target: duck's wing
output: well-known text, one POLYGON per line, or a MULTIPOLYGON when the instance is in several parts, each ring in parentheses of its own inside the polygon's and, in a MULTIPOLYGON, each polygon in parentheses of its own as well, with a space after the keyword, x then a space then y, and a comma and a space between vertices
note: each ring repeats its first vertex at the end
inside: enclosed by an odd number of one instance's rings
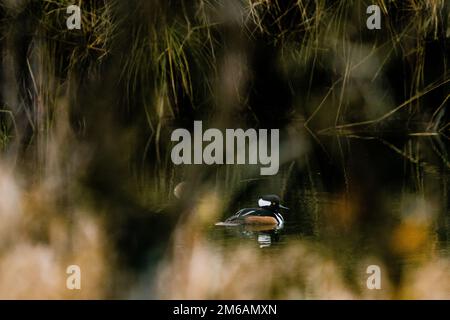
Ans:
POLYGON ((235 214, 226 219, 225 222, 235 222, 239 220, 241 220, 247 216, 247 215, 256 213, 257 210, 252 208, 247 208, 239 210, 236 214, 235 214))
POLYGON ((240 210, 236 213, 228 218, 223 222, 219 222, 214 225, 219 226, 234 226, 241 225, 243 220, 249 215, 257 215, 261 216, 266 215, 266 210, 263 210, 259 208, 245 208, 240 210))
POLYGON ((234 222, 219 222, 215 223, 215 226, 219 226, 232 227, 241 225, 240 223, 234 222))

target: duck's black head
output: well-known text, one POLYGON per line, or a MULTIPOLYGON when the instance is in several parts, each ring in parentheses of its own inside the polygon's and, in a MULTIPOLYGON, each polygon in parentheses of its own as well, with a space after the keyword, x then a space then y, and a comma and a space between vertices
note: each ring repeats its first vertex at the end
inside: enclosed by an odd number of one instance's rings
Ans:
POLYGON ((290 209, 280 204, 280 198, 276 195, 264 195, 266 196, 261 196, 258 201, 258 206, 262 208, 273 210, 278 210, 279 208, 286 209, 290 209))

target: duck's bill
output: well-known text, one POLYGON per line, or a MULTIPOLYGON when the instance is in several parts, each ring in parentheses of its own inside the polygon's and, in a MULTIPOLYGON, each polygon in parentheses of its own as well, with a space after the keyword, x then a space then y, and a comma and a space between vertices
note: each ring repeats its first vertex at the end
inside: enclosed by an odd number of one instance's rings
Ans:
POLYGON ((289 208, 282 205, 279 205, 279 207, 283 209, 290 210, 289 208))

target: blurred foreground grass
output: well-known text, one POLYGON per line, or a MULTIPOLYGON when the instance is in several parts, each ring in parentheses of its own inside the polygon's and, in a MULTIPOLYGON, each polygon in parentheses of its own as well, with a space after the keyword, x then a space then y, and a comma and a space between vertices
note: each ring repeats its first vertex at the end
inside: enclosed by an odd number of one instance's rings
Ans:
POLYGON ((0 0, 0 298, 382 298, 449 298, 449 159, 448 155, 449 41, 449 4, 444 1, 375 1, 383 11, 382 30, 370 31, 365 28, 367 1, 137 1, 79 1, 83 14, 82 30, 69 32, 65 26, 67 1, 26 0, 0 0), (210 128, 281 128, 281 171, 276 177, 262 178, 252 166, 174 166, 170 159, 170 133, 177 127, 192 128, 193 120, 202 120, 210 128), (300 223, 293 241, 263 251, 244 242, 232 242, 226 248, 208 238, 208 226, 243 206, 253 205, 256 195, 264 193, 278 193, 293 210, 287 221, 300 223), (383 269, 382 291, 366 290, 365 266, 378 263, 383 269), (77 263, 82 269, 82 291, 66 290, 66 267, 77 263), (172 190, 184 180, 186 196, 176 199, 172 190))

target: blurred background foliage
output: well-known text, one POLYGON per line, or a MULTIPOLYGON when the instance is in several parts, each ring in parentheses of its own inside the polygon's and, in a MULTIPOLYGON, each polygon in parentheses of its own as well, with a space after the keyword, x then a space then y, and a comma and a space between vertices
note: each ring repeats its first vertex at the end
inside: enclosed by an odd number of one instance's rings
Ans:
POLYGON ((449 298, 448 266, 449 232, 449 110, 450 4, 444 0, 365 1, 317 0, 313 1, 227 0, 129 0, 0 0, 0 218, 0 297, 44 297, 288 298, 449 298), (172 130, 181 127, 192 129, 194 120, 202 120, 205 128, 279 128, 281 132, 281 168, 278 176, 262 177, 254 166, 174 166, 170 158, 172 130), (278 193, 292 210, 286 220, 296 226, 278 250, 254 250, 244 241, 230 241, 223 251, 208 226, 244 206, 253 206, 258 194, 278 193), (366 264, 379 264, 386 270, 383 291, 374 293, 365 290, 366 264), (79 263, 86 276, 82 292, 70 292, 64 288, 65 266, 79 263), (82 30, 66 30, 67 6, 77 3, 82 9, 82 30), (366 7, 375 3, 382 9, 382 30, 366 29, 366 7), (180 200, 172 193, 177 185, 181 191, 180 200))

